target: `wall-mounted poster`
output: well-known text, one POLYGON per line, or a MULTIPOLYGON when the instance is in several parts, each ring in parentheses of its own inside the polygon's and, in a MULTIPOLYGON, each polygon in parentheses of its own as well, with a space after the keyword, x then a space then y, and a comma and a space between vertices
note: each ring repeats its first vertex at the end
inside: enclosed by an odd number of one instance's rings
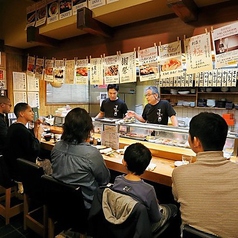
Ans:
POLYGON ((235 23, 216 29, 215 28, 212 32, 212 36, 213 46, 215 53, 215 64, 216 68, 219 68, 227 66, 236 65, 238 62, 238 22, 235 22, 235 23))
POLYGON ((35 78, 39 79, 43 79, 43 75, 44 63, 44 59, 42 58, 36 58, 35 71, 35 78))
POLYGON ((118 84, 119 82, 119 56, 117 55, 114 55, 110 56, 104 57, 104 80, 105 84, 118 84))
POLYGON ((105 0, 88 0, 88 5, 89 9, 91 9, 95 8, 100 7, 106 4, 105 0))
POLYGON ((36 3, 36 22, 35 26, 37 27, 45 24, 46 23, 47 15, 47 9, 46 0, 42 0, 36 3))
POLYGON ((63 83, 64 83, 65 75, 65 60, 55 60, 55 63, 53 69, 53 77, 54 82, 63 83))
POLYGON ((26 91, 26 73, 20 72, 13 72, 13 90, 22 91, 26 91))
POLYGON ((78 59, 80 60, 76 60, 75 67, 75 83, 78 84, 84 84, 84 85, 88 84, 88 59, 78 59))
POLYGON ((90 84, 93 85, 103 85, 103 59, 101 58, 90 58, 90 84))
POLYGON ((136 82, 136 51, 128 53, 125 53, 120 55, 120 64, 119 71, 120 79, 120 83, 123 83, 136 82))
POLYGON ((87 0, 72 0, 72 3, 73 15, 77 15, 77 10, 84 7, 88 7, 88 5, 87 0))
POLYGON ((47 24, 52 23, 56 21, 58 21, 59 17, 59 4, 58 0, 47 0, 47 24))
POLYGON ((6 70, 0 69, 0 89, 2 89, 6 90, 7 88, 6 74, 6 70))
POLYGON ((195 73, 202 71, 209 71, 213 69, 212 55, 211 51, 210 34, 211 33, 207 33, 203 34, 184 39, 185 54, 186 58, 186 71, 188 74, 195 73))
POLYGON ((59 0, 59 9, 60 13, 59 18, 60 20, 68 17, 72 16, 72 1, 70 0, 59 0))
POLYGON ((160 76, 162 79, 170 77, 180 76, 183 74, 182 61, 181 41, 179 40, 176 41, 171 43, 158 46, 159 51, 160 67, 160 76))
POLYGON ((35 26, 36 20, 36 4, 34 4, 32 5, 27 7, 26 12, 26 28, 28 28, 30 26, 35 26))
POLYGON ((152 47, 141 50, 138 50, 138 55, 140 74, 140 81, 144 81, 153 80, 157 79, 159 76, 158 56, 158 51, 157 46, 152 47))
POLYGON ((44 78, 44 80, 49 82, 53 82, 53 72, 54 60, 50 59, 46 59, 45 62, 44 78))

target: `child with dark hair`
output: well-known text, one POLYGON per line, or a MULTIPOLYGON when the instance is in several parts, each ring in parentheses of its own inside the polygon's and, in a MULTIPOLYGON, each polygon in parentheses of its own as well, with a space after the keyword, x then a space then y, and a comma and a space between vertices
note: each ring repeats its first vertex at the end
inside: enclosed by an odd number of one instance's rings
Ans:
POLYGON ((147 147, 140 143, 135 143, 128 146, 124 153, 124 157, 122 162, 129 172, 125 175, 120 175, 116 177, 113 186, 113 190, 126 194, 132 197, 146 206, 148 213, 152 226, 152 231, 153 233, 165 224, 169 219, 177 214, 177 209, 176 205, 172 204, 165 204, 159 206, 154 187, 151 185, 143 181, 140 176, 143 174, 150 162, 152 157, 150 150, 147 147))

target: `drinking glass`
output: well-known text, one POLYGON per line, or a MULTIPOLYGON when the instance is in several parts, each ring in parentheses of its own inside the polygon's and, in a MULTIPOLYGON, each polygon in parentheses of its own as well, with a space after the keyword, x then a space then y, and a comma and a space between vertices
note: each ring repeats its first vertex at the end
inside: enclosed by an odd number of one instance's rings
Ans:
POLYGON ((188 164, 192 162, 192 156, 188 155, 182 155, 182 161, 184 165, 188 164))

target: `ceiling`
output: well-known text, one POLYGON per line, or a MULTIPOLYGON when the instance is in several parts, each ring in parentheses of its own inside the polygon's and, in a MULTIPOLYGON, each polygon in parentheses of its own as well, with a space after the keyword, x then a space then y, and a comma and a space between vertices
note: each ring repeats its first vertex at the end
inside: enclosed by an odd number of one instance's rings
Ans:
MULTIPOLYGON (((121 0, 92 10, 93 14, 92 16, 95 20, 105 24, 113 28, 122 25, 148 19, 167 15, 174 14, 174 11, 168 7, 168 2, 189 2, 186 0, 121 0)), ((36 1, 30 0, 0 0, 0 39, 3 40, 5 45, 24 49, 39 45, 36 42, 32 43, 27 42, 26 31, 25 27, 26 11, 27 6, 31 6, 36 1)), ((65 39, 87 33, 83 30, 78 30, 76 16, 73 16, 66 19, 55 22, 39 28, 39 34, 44 36, 53 38, 59 40, 65 39)), ((194 0, 194 1, 198 8, 199 8, 228 1, 230 0, 194 0)))

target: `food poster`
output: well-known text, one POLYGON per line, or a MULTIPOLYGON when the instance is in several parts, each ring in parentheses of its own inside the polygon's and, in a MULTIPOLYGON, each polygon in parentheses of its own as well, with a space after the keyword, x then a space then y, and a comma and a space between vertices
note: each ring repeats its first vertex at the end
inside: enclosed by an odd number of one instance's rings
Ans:
POLYGON ((44 76, 44 80, 49 82, 53 82, 53 72, 54 60, 52 59, 45 59, 45 65, 44 76))
POLYGON ((27 78, 31 79, 30 78, 34 79, 35 77, 35 57, 29 56, 28 55, 27 62, 27 73, 26 71, 27 78))
POLYGON ((120 54, 119 76, 120 74, 120 83, 123 83, 136 82, 136 51, 133 52, 128 53, 120 54))
POLYGON ((76 60, 75 67, 75 84, 80 84, 87 85, 88 83, 88 59, 78 59, 80 60, 76 60))
POLYGON ((26 91, 26 73, 20 72, 13 72, 13 90, 22 91, 26 91))
POLYGON ((75 60, 65 60, 65 78, 64 83, 67 84, 74 84, 75 64, 75 60))
POLYGON ((35 78, 35 75, 32 76, 27 74, 27 90, 30 91, 39 91, 39 79, 35 78))
POLYGON ((35 66, 35 78, 38 79, 43 79, 43 75, 44 63, 44 59, 42 58, 38 58, 37 56, 35 66))
POLYGON ((91 9, 99 7, 104 6, 106 2, 104 1, 106 0, 88 0, 88 5, 89 9, 91 9))
POLYGON ((65 73, 65 60, 55 60, 53 70, 53 81, 55 82, 64 83, 65 73))
POLYGON ((54 23, 52 22, 58 21, 59 17, 59 4, 58 0, 47 0, 47 24, 54 23))
POLYGON ((27 92, 27 97, 28 103, 31 107, 35 107, 40 108, 39 92, 27 92))
POLYGON ((158 51, 157 46, 152 47, 141 50, 138 50, 139 69, 140 81, 144 81, 155 80, 158 78, 159 78, 159 74, 158 57, 158 51))
POLYGON ((93 85, 103 85, 103 59, 101 58, 90 58, 90 84, 93 85))
POLYGON ((72 5, 73 15, 77 15, 77 10, 81 8, 86 7, 88 6, 87 1, 88 0, 72 0, 72 5))
POLYGON ((35 25, 36 27, 44 25, 46 23, 47 15, 47 9, 46 0, 42 0, 36 3, 36 23, 35 25))
POLYGON ((0 69, 0 89, 3 90, 1 89, 6 90, 7 88, 6 73, 6 70, 4 70, 0 69))
POLYGON ((208 71, 213 69, 212 55, 211 48, 210 37, 210 33, 205 33, 200 35, 194 36, 190 38, 186 38, 184 41, 185 52, 186 62, 186 70, 188 74, 194 73, 202 71, 208 71))
POLYGON ((216 29, 215 28, 212 32, 212 36, 213 46, 215 54, 215 67, 218 68, 235 65, 238 63, 238 22, 235 22, 235 23, 216 29))
POLYGON ((104 80, 105 84, 118 84, 119 82, 119 56, 117 55, 114 55, 110 56, 104 57, 104 80))
POLYGON ((59 0, 59 7, 60 13, 59 18, 60 20, 68 17, 72 16, 72 0, 59 0))
POLYGON ((165 78, 170 77, 181 76, 183 73, 182 60, 181 41, 179 40, 176 41, 168 44, 160 45, 158 47, 159 51, 160 71, 160 78, 165 78))
POLYGON ((26 28, 28 28, 30 26, 35 26, 36 22, 36 4, 34 4, 32 5, 27 7, 26 10, 26 28))

